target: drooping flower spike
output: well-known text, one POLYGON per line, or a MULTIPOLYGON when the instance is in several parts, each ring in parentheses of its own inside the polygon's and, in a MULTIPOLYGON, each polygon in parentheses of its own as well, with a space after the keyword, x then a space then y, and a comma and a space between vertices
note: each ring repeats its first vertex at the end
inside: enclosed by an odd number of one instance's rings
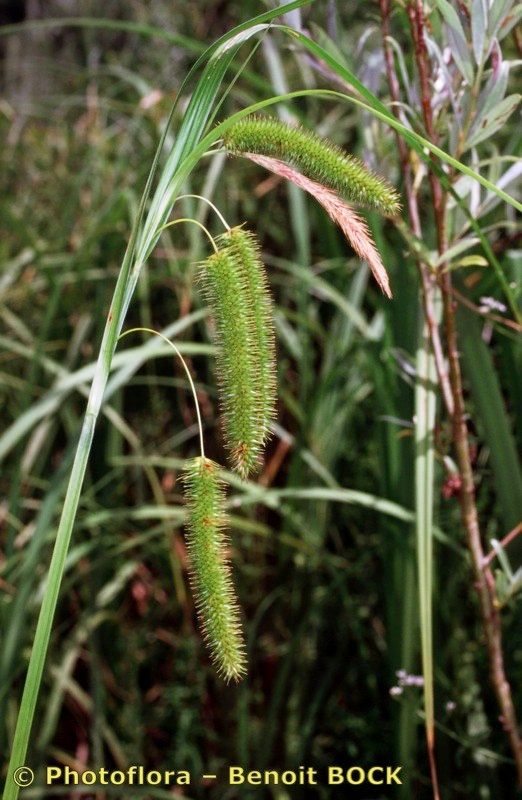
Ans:
POLYGON ((218 476, 219 465, 207 458, 199 457, 191 461, 183 476, 188 515, 186 540, 189 558, 190 579, 200 625, 218 673, 226 680, 240 680, 246 670, 246 659, 239 610, 232 581, 227 549, 229 544, 226 532, 226 514, 224 506, 224 487, 218 476))
POLYGON ((235 227, 223 235, 220 240, 234 260, 242 281, 242 290, 249 320, 250 352, 252 361, 255 386, 255 398, 260 429, 261 446, 265 445, 270 433, 270 424, 275 416, 276 390, 276 360, 273 304, 270 294, 266 269, 261 258, 260 248, 256 235, 242 227, 235 227))
POLYGON ((313 196, 325 209, 329 215, 339 226, 356 253, 367 261, 381 289, 388 297, 392 296, 387 273, 367 225, 349 203, 353 203, 375 209, 384 214, 397 214, 400 208, 398 194, 385 181, 368 170, 365 165, 328 140, 318 136, 314 132, 294 127, 270 118, 249 117, 234 124, 228 129, 223 138, 225 146, 232 154, 241 155, 290 181, 313 196))
POLYGON ((238 227, 221 236, 219 250, 204 261, 200 269, 201 282, 214 319, 217 350, 216 358, 220 401, 223 411, 225 439, 233 467, 244 479, 259 466, 261 453, 268 436, 269 424, 274 412, 275 398, 275 367, 272 310, 266 277, 254 236, 238 227))
POLYGON ((187 507, 186 539, 190 580, 200 625, 218 672, 226 680, 239 680, 246 671, 246 659, 239 610, 232 580, 228 551, 227 517, 225 507, 225 491, 223 482, 219 479, 219 467, 215 462, 205 457, 202 421, 196 389, 189 368, 177 346, 160 332, 150 328, 139 327, 126 330, 120 338, 136 332, 147 332, 158 336, 172 348, 183 365, 191 389, 196 411, 200 438, 201 456, 190 460, 182 478, 187 507))
POLYGON ((360 160, 346 153, 330 140, 318 136, 315 132, 289 125, 272 118, 264 118, 252 116, 241 120, 229 128, 223 137, 225 146, 231 153, 241 155, 256 154, 278 159, 297 169, 310 179, 336 192, 347 201, 376 210, 383 214, 396 215, 400 209, 399 197, 395 191, 385 180, 371 172, 360 160))

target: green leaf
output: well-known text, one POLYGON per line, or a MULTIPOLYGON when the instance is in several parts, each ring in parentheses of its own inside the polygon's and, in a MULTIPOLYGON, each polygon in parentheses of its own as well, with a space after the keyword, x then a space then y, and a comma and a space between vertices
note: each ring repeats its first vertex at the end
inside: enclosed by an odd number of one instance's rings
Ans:
POLYGON ((478 254, 473 254, 475 255, 470 255, 463 258, 454 263, 453 267, 473 267, 477 266, 484 267, 489 267, 489 262, 482 255, 478 254))
POLYGON ((505 98, 486 115, 481 119, 480 128, 473 133, 469 138, 466 144, 467 148, 475 146, 481 142, 493 136, 505 123, 520 103, 521 95, 517 94, 513 94, 505 98))
POLYGON ((447 0, 436 0, 436 3, 448 27, 448 38, 452 55, 461 73, 471 86, 474 80, 474 73, 472 64, 469 56, 470 52, 465 33, 457 13, 447 0))
POLYGON ((444 263, 451 262, 459 255, 472 247, 476 246, 480 240, 475 237, 468 237, 457 242, 447 249, 442 255, 438 255, 432 265, 436 267, 444 263))
POLYGON ((476 115, 471 128, 471 132, 481 126, 483 118, 486 114, 503 100, 507 88, 509 73, 509 62, 503 61, 499 68, 498 73, 493 72, 481 92, 477 104, 476 115))
MULTIPOLYGON (((458 315, 460 348, 462 353, 463 369, 470 385, 472 399, 476 409, 476 417, 480 432, 490 451, 492 477, 499 503, 499 513, 505 533, 515 527, 522 518, 522 471, 511 424, 504 403, 501 390, 490 352, 481 335, 482 323, 471 311, 460 307, 458 315)), ((522 552, 522 541, 511 544, 513 551, 522 552)))
MULTIPOLYGON (((416 362, 415 407, 414 429, 415 441, 415 520, 417 551, 417 561, 422 663, 424 682, 424 700, 425 722, 428 746, 433 747, 435 734, 433 645, 432 622, 433 553, 433 516, 435 465, 435 453, 434 436, 437 396, 437 374, 434 357, 431 351, 431 341, 428 327, 425 322, 419 345, 416 362)), ((440 297, 438 297, 435 314, 440 318, 440 297)))
POLYGON ((488 9, 486 0, 472 0, 471 15, 471 27, 473 51, 477 65, 480 66, 483 60, 485 36, 488 22, 488 9))

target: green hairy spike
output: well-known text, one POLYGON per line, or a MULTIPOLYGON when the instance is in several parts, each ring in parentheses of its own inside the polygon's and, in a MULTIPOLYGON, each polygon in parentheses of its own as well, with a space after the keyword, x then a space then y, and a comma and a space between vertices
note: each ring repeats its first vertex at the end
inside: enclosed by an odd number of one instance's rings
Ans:
POLYGON ((276 374, 275 370, 276 358, 272 300, 270 295, 266 270, 260 256, 260 247, 254 234, 240 227, 235 227, 222 236, 222 241, 233 258, 242 277, 243 289, 250 326, 251 348, 251 356, 254 363, 255 397, 258 408, 259 422, 261 430, 261 446, 265 444, 269 436, 269 426, 275 415, 276 389, 276 374))
POLYGON ((200 624, 217 670, 227 681, 240 679, 246 671, 246 659, 238 605, 232 583, 230 565, 226 552, 228 537, 225 531, 226 523, 226 513, 224 507, 224 487, 218 476, 218 464, 206 458, 200 457, 192 460, 184 475, 184 483, 188 506, 187 545, 190 564, 191 584, 196 600, 196 607, 200 624))
POLYGON ((260 420, 256 378, 256 360, 253 355, 255 347, 250 313, 248 307, 248 293, 245 287, 245 277, 236 260, 227 247, 208 257, 201 266, 201 276, 204 293, 209 304, 215 321, 217 350, 217 368, 220 399, 224 416, 224 425, 227 445, 234 467, 243 477, 247 477, 259 464, 264 433, 260 420))
POLYGON ((347 154, 339 147, 330 141, 320 137, 312 131, 293 127, 271 118, 248 117, 231 126, 224 136, 224 144, 231 153, 238 155, 249 153, 259 154, 282 160, 300 171, 309 178, 337 192, 347 200, 391 215, 397 214, 400 208, 399 196, 383 179, 374 174, 359 160, 347 154))

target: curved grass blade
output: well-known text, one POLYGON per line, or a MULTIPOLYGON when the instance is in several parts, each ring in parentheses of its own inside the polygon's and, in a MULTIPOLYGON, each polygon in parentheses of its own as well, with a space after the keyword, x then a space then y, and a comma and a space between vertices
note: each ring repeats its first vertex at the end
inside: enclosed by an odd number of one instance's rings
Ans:
MULTIPOLYGON (((490 451, 493 482, 499 502, 499 513, 506 532, 514 528, 522 518, 522 472, 517 445, 513 437, 512 428, 504 403, 498 379, 493 364, 491 353, 482 338, 482 326, 480 320, 471 312, 461 307, 458 314, 459 326, 459 342, 462 355, 463 371, 469 382, 472 400, 476 407, 477 420, 485 441, 490 451)), ((518 539, 509 547, 516 562, 520 562, 522 553, 522 540, 518 539)))

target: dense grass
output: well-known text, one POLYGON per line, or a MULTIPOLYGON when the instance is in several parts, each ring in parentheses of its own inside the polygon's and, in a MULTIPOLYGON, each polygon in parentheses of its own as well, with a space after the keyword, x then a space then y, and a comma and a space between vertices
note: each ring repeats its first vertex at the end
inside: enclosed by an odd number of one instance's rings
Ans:
MULTIPOLYGON (((321 209, 308 198, 254 166, 214 152, 202 158, 178 190, 211 198, 232 226, 245 221, 260 237, 276 307, 278 362, 278 422, 259 477, 244 484, 228 473, 234 572, 245 624, 250 672, 242 685, 226 687, 214 674, 198 632, 187 577, 180 475, 186 461, 198 453, 198 428, 185 374, 167 345, 136 333, 119 344, 92 449, 65 572, 27 761, 37 772, 45 763, 183 768, 212 774, 235 762, 256 769, 328 764, 404 764, 405 797, 432 797, 423 737, 425 699, 418 685, 390 695, 399 671, 421 673, 421 642, 433 668, 438 769, 443 797, 510 797, 515 795, 511 753, 498 722, 457 499, 447 476, 454 471, 451 429, 440 398, 433 428, 433 364, 423 347, 417 254, 434 265, 436 235, 429 185, 417 154, 411 156, 419 183, 422 242, 406 224, 367 216, 390 276, 395 300, 385 300, 321 209), (430 660, 429 582, 433 564, 433 656, 430 660)), ((161 3, 114 10, 114 29, 58 26, 3 38, 6 100, 2 110, 2 192, 0 382, 3 403, 0 436, 2 516, 0 575, 0 748, 7 764, 53 542, 115 282, 158 142, 180 86, 203 46, 264 8, 226 4, 224 10, 195 5, 189 19, 161 3), (12 77, 18 56, 13 41, 29 41, 25 95, 12 77), (118 15, 138 28, 119 27, 118 15)), ((483 316, 460 304, 457 315, 479 511, 485 543, 502 537, 522 519, 520 333, 494 317, 513 319, 520 306, 517 266, 520 254, 514 209, 483 188, 480 208, 476 185, 451 172, 452 185, 463 192, 463 207, 451 210, 451 244, 472 235, 466 209, 493 250, 494 262, 474 238, 451 261, 457 292, 486 311, 489 297, 510 309, 483 316)), ((225 464, 208 315, 196 281, 198 264, 211 250, 197 225, 175 225, 164 230, 139 278, 124 326, 154 327, 175 341, 194 373, 203 414, 207 456, 225 464)), ((224 98, 215 121, 275 94, 308 87, 339 90, 338 77, 276 30, 255 51, 250 43, 237 52, 219 92, 224 98), (250 59, 225 97, 224 91, 246 59, 250 59)), ((385 121, 340 98, 311 95, 276 109, 337 142, 400 188, 404 188, 396 141, 385 121)), ((376 5, 356 12, 317 3, 301 14, 316 43, 386 104, 388 99, 376 5)), ((471 154, 443 139, 443 149, 496 184, 517 153, 517 125, 509 120, 471 154)), ((520 708, 520 627, 506 572, 499 573, 506 664, 520 708)), ((200 220, 216 237, 223 228, 205 203, 188 197, 177 201, 173 214, 200 220)), ((406 17, 398 10, 391 23, 409 75, 416 75, 406 17)), ((179 132, 196 76, 175 108, 158 175, 179 132)), ((410 122, 425 137, 417 97, 400 76, 410 122)), ((234 797, 219 787, 204 790, 197 783, 187 796, 234 797)), ((515 59, 517 42, 509 36, 502 42, 505 59, 515 59)), ((522 548, 517 539, 506 551, 514 568, 522 548)), ((439 16, 434 19, 439 44, 445 42, 439 16)), ((368 788, 351 790, 350 797, 368 797, 368 788)), ((328 797, 332 791, 320 786, 314 796, 328 797)))

